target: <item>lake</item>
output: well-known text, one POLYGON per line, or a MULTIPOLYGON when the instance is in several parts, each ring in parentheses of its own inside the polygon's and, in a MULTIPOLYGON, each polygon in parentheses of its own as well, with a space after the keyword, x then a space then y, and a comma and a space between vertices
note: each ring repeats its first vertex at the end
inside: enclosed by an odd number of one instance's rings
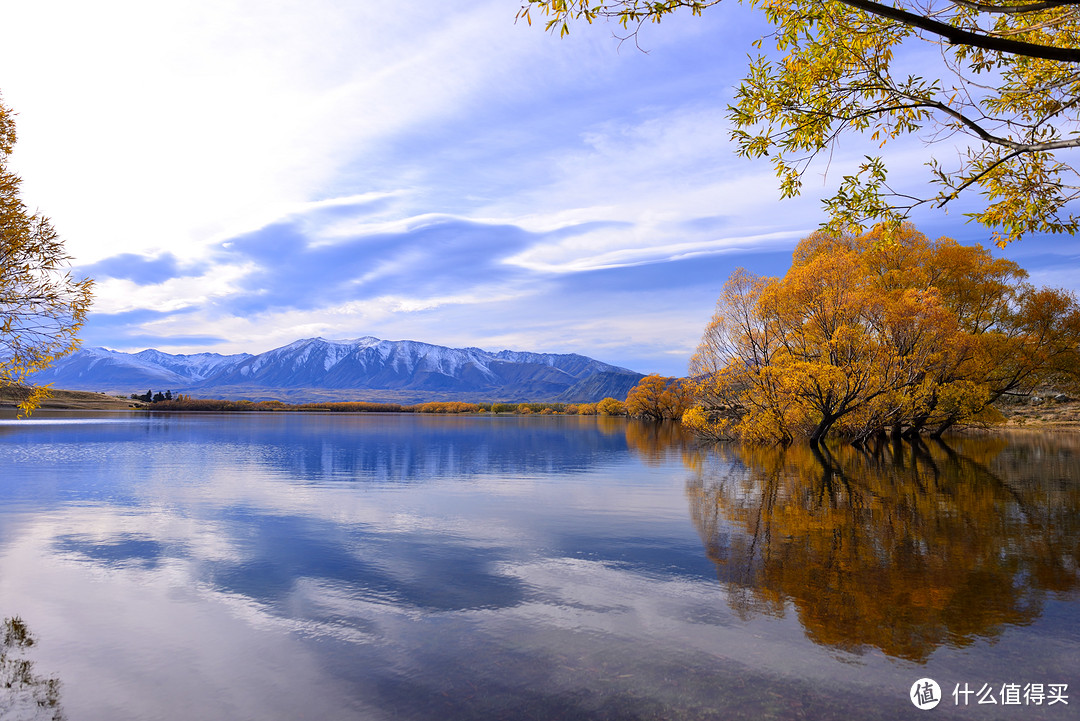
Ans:
POLYGON ((700 445, 677 428, 602 417, 277 414, 143 415, 38 411, 29 421, 0 415, 0 618, 19 617, 37 643, 8 649, 0 664, 0 680, 23 660, 21 682, 0 691, 0 718, 87 721, 216 719, 894 719, 920 713, 912 701, 938 700, 936 718, 1076 719, 1080 713, 1080 436, 1048 433, 953 438, 945 445, 773 449, 700 445), (56 708, 36 706, 51 679, 56 708))

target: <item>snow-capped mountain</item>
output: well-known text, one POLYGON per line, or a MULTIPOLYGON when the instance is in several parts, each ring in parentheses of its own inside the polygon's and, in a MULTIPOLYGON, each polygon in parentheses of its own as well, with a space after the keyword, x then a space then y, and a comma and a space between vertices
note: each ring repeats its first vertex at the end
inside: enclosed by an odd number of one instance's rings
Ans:
POLYGON ((50 368, 34 375, 31 380, 39 384, 53 383, 57 388, 76 390, 105 390, 109 392, 121 392, 130 388, 132 393, 141 387, 168 388, 193 385, 224 366, 232 365, 247 358, 249 354, 229 355, 206 353, 194 355, 172 355, 153 350, 130 354, 97 347, 84 347, 59 360, 50 368))
POLYGON ((230 355, 223 355, 215 353, 203 353, 187 355, 164 353, 155 349, 148 349, 135 354, 131 357, 137 358, 149 364, 170 370, 185 378, 196 380, 205 380, 224 369, 252 356, 246 353, 230 355))
POLYGON ((295 401, 305 389, 320 397, 328 397, 324 391, 364 391, 361 396, 372 400, 379 391, 392 392, 393 399, 449 398, 547 400, 562 396, 566 400, 588 401, 610 383, 587 383, 591 379, 608 379, 621 388, 638 380, 642 374, 579 355, 504 351, 494 353, 475 348, 456 349, 414 341, 391 341, 365 337, 351 340, 303 339, 259 355, 239 354, 226 356, 212 353, 173 355, 152 349, 130 354, 98 348, 82 348, 32 379, 39 383, 52 383, 58 388, 126 394, 147 388, 166 389, 208 397, 274 397, 276 392, 295 401), (590 388, 589 397, 566 398, 568 389, 590 388))

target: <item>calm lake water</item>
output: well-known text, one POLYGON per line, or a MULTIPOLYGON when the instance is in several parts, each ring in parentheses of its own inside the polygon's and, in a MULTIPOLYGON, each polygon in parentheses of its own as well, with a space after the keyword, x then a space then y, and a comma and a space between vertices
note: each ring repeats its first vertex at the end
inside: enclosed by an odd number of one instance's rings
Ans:
POLYGON ((672 428, 601 418, 290 414, 178 415, 38 413, 27 422, 0 415, 0 618, 20 616, 38 643, 9 651, 0 671, 29 660, 24 684, 0 690, 0 719, 51 718, 31 702, 35 686, 57 679, 63 717, 75 721, 229 719, 884 719, 921 717, 908 697, 916 680, 932 677, 941 687, 935 718, 1077 719, 1080 706, 1080 435, 1037 434, 955 439, 947 446, 883 446, 875 451, 701 447, 672 428))

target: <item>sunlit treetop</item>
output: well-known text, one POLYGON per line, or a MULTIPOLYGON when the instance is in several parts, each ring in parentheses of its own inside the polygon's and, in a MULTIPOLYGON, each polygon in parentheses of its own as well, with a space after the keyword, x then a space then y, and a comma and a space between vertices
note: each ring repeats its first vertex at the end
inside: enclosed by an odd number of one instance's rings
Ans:
MULTIPOLYGON (((1033 233, 1074 234, 1080 223, 1069 204, 1080 196, 1080 178, 1067 152, 1080 145, 1080 2, 1073 0, 1012 1, 1008 0, 897 0, 889 4, 868 0, 742 0, 764 13, 774 30, 754 43, 760 54, 755 55, 728 111, 739 154, 749 158, 768 157, 775 168, 783 197, 799 195, 807 168, 823 153, 830 158, 850 134, 863 134, 883 148, 891 141, 911 134, 931 147, 927 176, 908 187, 894 187, 882 155, 867 155, 842 174, 834 194, 824 200, 831 230, 886 222, 896 226, 920 205, 943 209, 964 193, 981 193, 986 207, 965 215, 992 230, 999 246, 1033 233), (766 39, 776 49, 762 51, 766 39)), ((518 13, 521 18, 543 17, 549 30, 566 34, 574 21, 615 20, 633 37, 645 23, 658 22, 676 10, 698 15, 721 0, 610 0, 526 0, 518 13)))
POLYGON ((1080 379, 1080 304, 1071 292, 1028 284, 1026 272, 1011 260, 995 258, 981 245, 964 246, 947 237, 932 241, 908 223, 893 232, 891 242, 884 242, 882 227, 858 236, 816 232, 796 246, 791 267, 782 278, 763 278, 738 268, 725 284, 714 315, 689 366, 699 404, 682 415, 683 423, 710 437, 785 444, 804 439, 816 444, 832 433, 859 445, 884 436, 937 437, 956 426, 992 424, 1004 420, 993 404, 1003 399, 1024 398, 1043 385, 1073 390, 1080 379))

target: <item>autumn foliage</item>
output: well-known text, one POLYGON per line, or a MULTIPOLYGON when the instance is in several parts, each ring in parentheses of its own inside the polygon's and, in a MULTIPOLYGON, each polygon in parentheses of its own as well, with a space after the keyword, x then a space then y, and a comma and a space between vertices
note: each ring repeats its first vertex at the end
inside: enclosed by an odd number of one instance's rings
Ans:
POLYGON ((982 246, 965 246, 945 237, 933 242, 909 225, 891 233, 879 229, 863 235, 812 234, 796 247, 791 268, 783 278, 758 277, 740 268, 729 278, 691 364, 697 405, 684 415, 684 422, 706 435, 785 444, 804 437, 816 443, 832 432, 859 443, 878 433, 939 435, 957 424, 993 422, 999 415, 990 405, 1007 394, 1021 394, 1047 379, 1073 379, 1077 374, 1080 337, 1080 306, 1069 292, 1031 286, 1025 271, 1012 261, 995 258, 982 246))
POLYGON ((143 395, 132 394, 133 399, 149 402, 150 398, 163 397, 146 407, 154 411, 265 412, 391 413, 448 414, 474 414, 481 413, 527 415, 624 415, 626 406, 615 398, 606 398, 598 403, 567 404, 558 402, 484 403, 453 401, 428 402, 410 405, 364 401, 322 402, 287 404, 278 400, 253 401, 249 400, 202 399, 179 394, 172 398, 150 391, 143 395))
POLYGON ((668 419, 679 420, 691 401, 691 394, 689 386, 679 379, 650 374, 641 379, 637 385, 629 391, 625 404, 627 415, 657 421, 668 419))
POLYGON ((47 368, 57 359, 73 351, 80 344, 77 336, 90 305, 92 282, 87 279, 75 281, 66 269, 68 259, 62 241, 48 219, 39 213, 30 211, 22 200, 20 191, 21 179, 9 169, 8 163, 16 138, 13 113, 0 103, 0 385, 20 395, 19 406, 23 412, 31 412, 47 394, 46 388, 33 385, 27 378, 34 373, 47 368))
MULTIPOLYGON (((782 197, 801 195, 805 178, 818 173, 814 158, 825 161, 824 182, 830 173, 841 181, 823 201, 832 228, 883 221, 896 226, 918 206, 945 208, 962 195, 982 194, 986 207, 966 215, 991 230, 1000 246, 1034 233, 1075 235, 1080 226, 1073 202, 1080 197, 1080 170, 1068 156, 1080 147, 1080 74, 1080 17, 1074 0, 980 2, 968 0, 753 0, 749 4, 772 27, 754 43, 749 66, 728 110, 730 135, 742 157, 768 159, 776 172, 782 197), (885 155, 852 153, 856 164, 844 169, 838 148, 860 135, 882 150, 900 138, 913 137, 942 152, 929 158, 927 177, 902 188, 889 176, 885 155), (915 57, 920 74, 910 74, 915 57)), ((606 18, 619 23, 621 41, 636 36, 643 23, 658 23, 673 13, 699 14, 723 0, 522 0, 519 16, 531 24, 533 16, 546 16, 546 29, 565 35, 574 21, 592 24, 606 18)))
POLYGON ((626 414, 626 407, 623 402, 611 397, 606 397, 597 403, 596 407, 596 411, 599 415, 608 416, 620 416, 626 414))

